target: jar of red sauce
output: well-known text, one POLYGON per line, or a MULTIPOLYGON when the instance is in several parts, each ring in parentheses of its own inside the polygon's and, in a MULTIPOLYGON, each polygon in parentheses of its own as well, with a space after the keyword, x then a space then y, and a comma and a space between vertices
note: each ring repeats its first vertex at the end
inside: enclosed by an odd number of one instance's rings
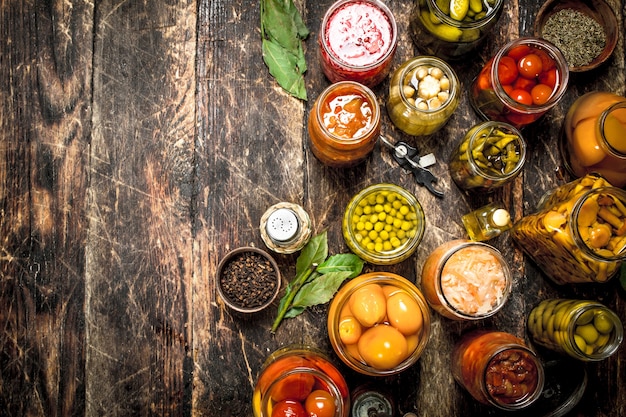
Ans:
POLYGON ((564 122, 561 146, 564 163, 569 172, 577 177, 581 177, 590 172, 597 172, 604 176, 612 185, 622 188, 626 187, 626 98, 612 93, 599 91, 585 94, 577 99, 569 109, 564 122))
POLYGON ((314 348, 303 346, 288 346, 272 353, 265 361, 254 388, 252 403, 254 417, 267 417, 289 415, 329 415, 335 417, 348 417, 350 409, 350 395, 346 381, 334 365, 325 354, 314 348))
POLYGON ((492 405, 500 409, 509 411, 522 409, 530 405, 541 396, 544 383, 544 369, 536 354, 527 346, 523 340, 509 333, 498 331, 475 330, 464 335, 453 349, 451 361, 451 369, 453 377, 462 386, 479 402, 492 405))
POLYGON ((498 51, 494 57, 488 61, 472 84, 470 95, 470 103, 480 117, 486 120, 502 121, 510 124, 519 129, 534 122, 557 104, 563 96, 567 88, 569 73, 567 62, 559 49, 548 41, 538 38, 521 38, 510 42, 498 51))
POLYGON ((314 104, 308 120, 308 130, 310 141, 310 147, 314 155, 323 163, 329 166, 339 168, 354 166, 363 161, 372 152, 380 132, 380 107, 373 92, 367 87, 356 82, 348 81, 343 81, 331 85, 325 89, 317 99, 314 104))
POLYGON ((378 0, 339 0, 328 9, 323 19, 318 39, 320 60, 322 68, 327 78, 333 83, 345 80, 356 81, 370 87, 377 85, 387 76, 390 70, 397 45, 397 28, 395 19, 391 11, 385 4, 378 0))

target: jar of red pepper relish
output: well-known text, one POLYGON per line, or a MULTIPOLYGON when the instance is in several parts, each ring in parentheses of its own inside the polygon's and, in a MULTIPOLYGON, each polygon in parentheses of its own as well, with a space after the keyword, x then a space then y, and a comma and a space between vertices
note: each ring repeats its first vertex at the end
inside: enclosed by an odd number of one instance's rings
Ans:
POLYGON ((462 386, 479 402, 492 405, 500 409, 511 411, 526 408, 541 396, 544 383, 544 369, 536 354, 525 344, 523 340, 511 334, 499 331, 475 330, 464 335, 453 349, 451 361, 451 369, 453 377, 462 386))
POLYGON ((558 48, 546 40, 538 38, 521 38, 510 42, 501 49, 497 53, 483 68, 473 83, 470 93, 470 103, 480 117, 489 120, 506 122, 519 129, 534 122, 557 104, 565 93, 569 78, 569 70, 566 60, 558 48))
POLYGON ((347 80, 356 81, 369 87, 377 85, 387 76, 390 71, 397 44, 397 30, 395 18, 389 8, 379 0, 339 0, 330 7, 323 18, 318 39, 320 60, 322 68, 327 78, 332 82, 347 80))
POLYGON ((322 163, 335 168, 342 168, 354 166, 361 162, 370 154, 374 147, 380 132, 380 107, 373 92, 367 87, 356 82, 348 81, 343 81, 331 85, 325 89, 317 99, 314 104, 308 120, 308 130, 310 141, 310 147, 313 153, 322 163))

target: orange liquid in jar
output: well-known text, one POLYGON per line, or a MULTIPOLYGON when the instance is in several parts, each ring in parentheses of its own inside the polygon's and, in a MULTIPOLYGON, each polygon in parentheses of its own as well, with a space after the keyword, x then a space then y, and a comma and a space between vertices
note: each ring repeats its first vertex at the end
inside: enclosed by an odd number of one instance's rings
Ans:
POLYGON ((592 92, 584 95, 577 99, 569 110, 565 120, 565 126, 564 131, 566 143, 566 147, 564 156, 569 169, 576 176, 581 177, 588 173, 597 172, 607 179, 611 184, 617 187, 626 187, 626 98, 607 92, 592 92), (613 105, 612 110, 606 114, 602 123, 602 114, 613 105))
POLYGON ((323 104, 322 111, 322 115, 325 125, 329 132, 340 138, 349 139, 361 136, 371 129, 373 117, 373 111, 369 102, 366 97, 358 92, 349 92, 337 91, 336 93, 329 95, 323 104))

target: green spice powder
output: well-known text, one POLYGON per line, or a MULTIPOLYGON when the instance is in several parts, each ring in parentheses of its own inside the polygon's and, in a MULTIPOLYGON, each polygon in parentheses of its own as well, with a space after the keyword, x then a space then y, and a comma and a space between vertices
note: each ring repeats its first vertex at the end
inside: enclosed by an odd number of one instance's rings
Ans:
POLYGON ((570 67, 575 67, 587 65, 601 53, 605 46, 606 42, 606 36, 603 28, 595 19, 579 11, 571 9, 563 9, 550 16, 546 21, 543 30, 543 38, 551 42, 560 49, 567 61, 570 67))

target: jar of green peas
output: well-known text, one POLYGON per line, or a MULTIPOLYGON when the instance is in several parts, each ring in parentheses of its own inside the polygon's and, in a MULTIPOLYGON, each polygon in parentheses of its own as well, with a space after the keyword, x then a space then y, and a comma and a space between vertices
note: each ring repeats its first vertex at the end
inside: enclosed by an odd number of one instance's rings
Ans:
POLYGON ((398 185, 387 183, 378 183, 370 186, 362 190, 353 197, 346 208, 342 224, 342 228, 344 239, 347 245, 353 252, 364 260, 372 264, 385 265, 396 264, 408 258, 414 253, 422 239, 425 228, 425 216, 421 205, 413 194, 398 185))

